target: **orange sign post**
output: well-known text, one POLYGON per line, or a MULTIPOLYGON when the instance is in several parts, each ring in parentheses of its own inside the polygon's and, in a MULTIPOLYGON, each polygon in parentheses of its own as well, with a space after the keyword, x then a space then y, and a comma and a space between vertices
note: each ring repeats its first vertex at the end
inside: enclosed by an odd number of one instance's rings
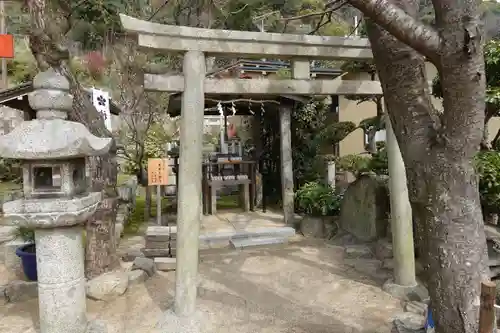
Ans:
POLYGON ((152 186, 157 185, 168 185, 167 181, 168 179, 168 160, 160 158, 152 158, 148 160, 148 185, 152 186))
POLYGON ((168 159, 158 158, 148 159, 148 185, 152 186, 156 186, 157 194, 156 193, 157 206, 157 210, 156 214, 157 220, 157 224, 161 226, 161 210, 162 208, 161 201, 162 203, 161 188, 162 185, 168 185, 168 170, 169 166, 168 163, 168 159))

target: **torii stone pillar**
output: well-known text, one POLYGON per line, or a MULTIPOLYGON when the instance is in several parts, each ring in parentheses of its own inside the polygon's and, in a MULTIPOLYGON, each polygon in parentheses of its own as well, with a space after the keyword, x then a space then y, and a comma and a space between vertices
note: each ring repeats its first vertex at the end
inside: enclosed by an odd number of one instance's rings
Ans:
MULTIPOLYGON (((294 223, 294 187, 293 162, 291 136, 291 123, 292 105, 281 105, 280 108, 279 118, 280 122, 280 148, 281 170, 282 200, 285 224, 290 225, 294 223)), ((310 80, 310 64, 308 60, 292 60, 292 75, 293 79, 304 80, 310 80)))
POLYGON ((176 284, 174 306, 174 311, 178 316, 185 317, 192 315, 195 311, 197 286, 199 238, 202 209, 201 197, 202 191, 202 164, 204 105, 204 81, 206 70, 205 57, 202 51, 187 51, 184 56, 183 66, 184 78, 184 90, 182 98, 182 105, 180 131, 180 146, 179 169, 177 229, 176 284))
POLYGON ((415 271, 414 244, 412 222, 412 213, 408 195, 407 181, 404 162, 399 147, 389 116, 385 114, 386 134, 386 146, 388 158, 391 217, 391 226, 393 247, 394 265, 394 281, 388 281, 384 286, 384 290, 398 296, 401 296, 417 286, 415 271))

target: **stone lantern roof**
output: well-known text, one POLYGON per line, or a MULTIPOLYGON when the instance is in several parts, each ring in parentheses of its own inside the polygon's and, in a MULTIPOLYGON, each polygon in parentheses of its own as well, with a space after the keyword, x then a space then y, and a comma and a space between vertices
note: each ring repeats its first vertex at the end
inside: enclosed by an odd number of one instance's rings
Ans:
POLYGON ((70 83, 64 76, 52 69, 41 72, 33 79, 33 86, 34 90, 29 97, 30 106, 37 112, 36 119, 23 122, 8 134, 0 137, 0 156, 6 158, 30 160, 64 159, 100 155, 104 154, 110 149, 112 138, 101 138, 93 135, 83 124, 67 120, 67 112, 72 109, 73 96, 69 94, 70 83))

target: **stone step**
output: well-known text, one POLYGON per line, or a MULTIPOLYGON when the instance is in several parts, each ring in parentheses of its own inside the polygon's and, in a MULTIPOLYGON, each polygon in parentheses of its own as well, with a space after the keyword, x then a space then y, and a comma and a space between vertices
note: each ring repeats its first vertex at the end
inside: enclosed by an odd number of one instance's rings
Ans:
MULTIPOLYGON (((284 238, 293 237, 295 234, 295 229, 291 227, 271 227, 263 228, 241 231, 237 231, 213 232, 201 234, 199 238, 202 242, 208 243, 215 242, 228 242, 232 239, 243 239, 255 237, 279 237, 284 238)), ((147 242, 166 242, 172 240, 176 240, 177 236, 177 227, 159 226, 149 226, 147 229, 145 238, 147 242)))
POLYGON ((145 257, 151 258, 158 257, 165 257, 170 255, 170 252, 168 248, 162 249, 153 249, 143 248, 141 250, 145 257))
POLYGON ((146 240, 145 244, 145 248, 150 249, 164 249, 168 248, 169 244, 169 241, 156 241, 146 240))
POLYGON ((177 230, 177 226, 148 226, 145 237, 146 241, 150 240, 153 241, 168 241, 171 239, 176 239, 177 230))
POLYGON ((216 241, 233 240, 259 237, 279 237, 284 238, 293 237, 295 234, 295 229, 291 227, 274 227, 272 228, 262 228, 245 231, 218 232, 206 233, 200 236, 200 240, 205 242, 216 241))
POLYGON ((176 258, 164 257, 157 257, 153 259, 156 266, 156 269, 162 271, 172 271, 176 269, 176 258))
POLYGON ((287 242, 285 238, 281 237, 252 237, 250 238, 239 238, 230 240, 230 246, 234 249, 241 249, 249 247, 259 246, 274 245, 283 244, 287 242))

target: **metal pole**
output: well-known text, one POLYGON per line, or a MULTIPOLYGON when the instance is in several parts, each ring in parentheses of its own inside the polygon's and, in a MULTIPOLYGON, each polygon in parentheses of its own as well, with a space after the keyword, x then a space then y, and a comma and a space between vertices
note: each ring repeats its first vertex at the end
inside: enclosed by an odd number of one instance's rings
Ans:
MULTIPOLYGON (((0 34, 6 34, 6 30, 5 11, 5 4, 3 0, 0 0, 0 34)), ((1 78, 2 84, 2 88, 4 89, 8 88, 7 73, 7 64, 6 59, 2 58, 1 60, 1 64, 2 80, 1 78)))

